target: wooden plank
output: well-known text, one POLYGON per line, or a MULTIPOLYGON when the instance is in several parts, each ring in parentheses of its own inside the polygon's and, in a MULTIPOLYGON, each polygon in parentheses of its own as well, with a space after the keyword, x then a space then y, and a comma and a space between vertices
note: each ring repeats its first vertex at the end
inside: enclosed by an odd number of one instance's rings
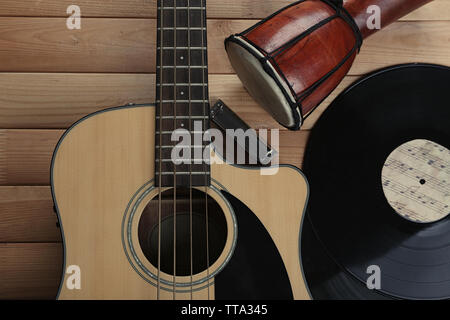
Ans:
MULTIPOLYGON (((138 0, 116 0, 102 1, 78 0, 76 3, 80 8, 82 17, 110 17, 133 18, 156 18, 156 0, 152 1, 138 0)), ((281 8, 292 3, 292 0, 245 0, 237 2, 230 0, 226 1, 220 0, 207 0, 207 13, 209 18, 238 18, 245 17, 251 19, 262 19, 281 8)), ((47 0, 43 2, 37 0, 24 2, 11 0, 5 0, 0 3, 0 8, 1 16, 36 17, 67 17, 66 11, 68 7, 74 3, 72 0, 47 0), (34 1, 34 5, 29 3, 34 1)))
MULTIPOLYGON (((111 75, 101 74, 48 74, 0 73, 0 128, 66 128, 82 117, 92 112, 109 107, 113 107, 130 103, 148 103, 154 101, 155 76, 151 74, 115 74, 111 75)), ((249 96, 236 75, 210 75, 210 99, 213 103, 220 98, 247 123, 254 129, 273 128, 284 129, 249 96)), ((311 129, 327 107, 345 88, 359 78, 355 76, 347 76, 324 102, 309 117, 303 125, 302 129, 307 130, 311 129)))
POLYGON ((65 18, 0 18, 0 71, 40 71, 63 72, 142 72, 155 71, 155 50, 156 23, 154 19, 84 19, 81 30, 67 30, 65 18))
MULTIPOLYGON (((76 74, 8 73, 0 73, 0 128, 66 128, 85 115, 109 107, 114 107, 131 103, 149 103, 155 101, 155 74, 76 74)), ((253 127, 258 128, 268 127, 273 128, 279 127, 271 116, 258 106, 245 90, 236 75, 210 75, 210 93, 212 104, 220 97, 253 127)))
MULTIPOLYGON (((208 18, 231 19, 263 19, 279 9, 291 4, 293 0, 243 0, 239 1, 227 0, 207 0, 208 18)), ((156 18, 156 1, 136 0, 109 0, 107 1, 77 0, 76 5, 80 6, 82 17, 91 17, 156 18)), ((44 1, 36 0, 25 1, 9 0, 4 0, 0 2, 0 16, 43 17, 67 17, 66 9, 75 2, 71 0, 48 0, 44 1)), ((450 20, 450 3, 446 0, 435 0, 402 20, 450 20)))
POLYGON ((446 0, 434 0, 434 1, 420 8, 408 15, 400 20, 407 21, 433 20, 447 21, 450 20, 450 1, 446 0))
POLYGON ((210 100, 212 104, 221 99, 251 127, 256 129, 267 128, 277 128, 285 130, 272 118, 272 116, 256 103, 250 96, 236 75, 209 75, 210 95, 210 100))
POLYGON ((149 103, 155 101, 155 76, 148 74, 100 74, 22 73, 0 73, 0 128, 66 128, 79 119, 88 114, 109 107, 114 107, 131 103, 149 103))
MULTIPOLYGON (((63 134, 64 130, 35 130, 5 129, 0 131, 0 185, 12 185, 16 186, 23 185, 50 185, 50 164, 53 151, 61 135, 63 134)), ((287 131, 280 131, 280 144, 282 148, 280 151, 280 163, 291 164, 300 167, 302 162, 304 149, 306 145, 308 137, 308 131, 293 132, 287 131)))
POLYGON ((446 65, 450 65, 450 42, 448 36, 450 33, 450 22, 403 22, 395 23, 380 32, 375 34, 367 39, 363 45, 361 52, 356 59, 354 65, 349 74, 364 74, 372 71, 376 69, 397 64, 420 62, 446 65))
MULTIPOLYGON (((398 22, 391 25, 385 29, 366 39, 358 56, 354 64, 349 73, 352 76, 359 76, 370 72, 376 69, 398 64, 420 62, 450 65, 450 43, 448 40, 448 34, 450 34, 450 24, 445 21, 420 21, 418 22, 398 22)), ((252 24, 248 21, 238 20, 213 20, 209 22, 208 44, 209 48, 210 73, 234 73, 223 46, 223 40, 229 35, 243 30, 252 24)))
POLYGON ((9 242, 57 242, 61 241, 60 231, 56 224, 57 222, 57 217, 53 210, 53 204, 50 187, 8 187, 2 186, 0 189, 0 243, 9 242))
POLYGON ((62 270, 63 252, 61 243, 19 243, 15 244, 0 244, 0 299, 55 299, 59 285, 62 270))
POLYGON ((280 153, 280 164, 289 164, 297 167, 302 169, 303 160, 308 140, 310 135, 310 131, 303 130, 301 131, 280 131, 280 145, 279 149, 280 153))
POLYGON ((57 142, 63 131, 57 130, 0 130, 0 185, 49 185, 49 172, 52 154, 57 142))
MULTIPOLYGON (((65 26, 65 19, 57 18, 0 18, 0 72, 60 72, 155 73, 155 44, 156 24, 154 19, 107 19, 85 18, 81 30, 68 30, 65 26)), ((351 70, 349 75, 360 75, 381 67, 397 63, 416 62, 428 62, 450 64, 448 35, 450 31, 450 24, 445 21, 424 21, 420 22, 401 22, 395 23, 384 30, 367 39, 355 64, 351 70)), ((209 20, 208 27, 210 74, 229 74, 234 72, 228 60, 223 43, 224 39, 231 34, 239 32, 252 25, 257 20, 209 20)))

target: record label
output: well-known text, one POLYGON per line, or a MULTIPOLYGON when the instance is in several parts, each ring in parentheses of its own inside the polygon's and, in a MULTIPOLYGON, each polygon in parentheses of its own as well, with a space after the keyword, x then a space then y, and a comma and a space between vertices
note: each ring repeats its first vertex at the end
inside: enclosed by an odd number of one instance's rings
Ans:
POLYGON ((391 206, 399 215, 408 220, 419 223, 428 223, 435 222, 444 218, 450 214, 450 184, 448 183, 450 172, 450 152, 447 148, 428 140, 418 139, 403 144, 392 152, 387 159, 383 167, 382 174, 382 182, 383 190, 387 200, 391 206))

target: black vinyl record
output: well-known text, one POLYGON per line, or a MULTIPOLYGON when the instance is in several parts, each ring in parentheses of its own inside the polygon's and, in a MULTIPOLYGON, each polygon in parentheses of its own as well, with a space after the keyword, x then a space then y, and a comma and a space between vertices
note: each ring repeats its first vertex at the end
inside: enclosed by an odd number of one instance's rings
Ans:
MULTIPOLYGON (((324 246, 332 259, 347 276, 364 286, 369 276, 366 269, 370 266, 378 266, 381 271, 381 287, 378 292, 386 297, 409 299, 450 299, 450 216, 433 223, 416 223, 403 218, 389 204, 383 192, 381 173, 387 159, 394 149, 414 139, 425 139, 450 149, 450 68, 441 66, 420 64, 411 64, 391 67, 374 73, 355 83, 335 100, 322 116, 312 131, 305 155, 304 170, 310 183, 311 193, 308 209, 311 228, 324 246)), ((311 250, 303 247, 302 257, 311 258, 311 250)))
POLYGON ((341 268, 332 258, 316 235, 309 220, 307 213, 303 223, 301 241, 302 263, 305 276, 310 293, 313 299, 322 300, 389 300, 389 297, 374 290, 368 290, 364 284, 341 268))

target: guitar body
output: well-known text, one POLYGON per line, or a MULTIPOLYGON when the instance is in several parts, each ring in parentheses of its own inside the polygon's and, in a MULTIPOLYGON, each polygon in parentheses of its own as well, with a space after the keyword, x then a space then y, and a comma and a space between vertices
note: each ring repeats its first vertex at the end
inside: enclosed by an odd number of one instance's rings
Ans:
POLYGON ((222 251, 208 270, 199 272, 192 277, 186 276, 177 278, 174 282, 185 284, 191 282, 191 286, 172 286, 169 281, 174 277, 164 272, 159 272, 142 251, 139 245, 139 221, 150 201, 158 197, 158 188, 152 187, 155 173, 155 108, 149 105, 120 107, 96 113, 81 120, 69 129, 59 142, 52 163, 52 190, 64 241, 64 271, 58 295, 59 299, 260 299, 310 299, 303 274, 300 258, 299 242, 303 216, 308 196, 308 183, 298 169, 288 166, 281 166, 275 175, 262 175, 260 171, 269 169, 252 169, 222 164, 211 164, 211 187, 198 188, 209 195, 221 209, 227 225, 226 238, 222 251), (81 288, 70 289, 71 273, 66 273, 68 266, 79 266, 81 288))

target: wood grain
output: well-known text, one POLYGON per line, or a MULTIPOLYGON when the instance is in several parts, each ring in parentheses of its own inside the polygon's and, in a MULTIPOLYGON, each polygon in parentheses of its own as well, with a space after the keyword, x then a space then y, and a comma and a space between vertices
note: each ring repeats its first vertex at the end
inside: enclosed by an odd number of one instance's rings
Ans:
MULTIPOLYGON (((292 0, 243 0, 239 1, 229 0, 207 0, 208 18, 233 19, 261 19, 266 17, 272 13, 292 3, 292 0)), ((82 17, 116 17, 139 18, 156 18, 156 1, 150 0, 111 0, 105 1, 77 0, 76 3, 81 9, 82 17)), ((75 3, 71 0, 48 0, 44 1, 36 0, 23 1, 11 0, 4 0, 0 2, 0 16, 37 17, 64 17, 68 16, 66 13, 67 7, 75 3)), ((449 20, 450 4, 447 0, 434 0, 433 2, 410 15, 402 19, 404 20, 449 20)))
POLYGON ((144 72, 155 69, 155 47, 156 23, 154 19, 84 19, 81 30, 67 30, 65 18, 1 18, 0 23, 0 71, 40 71, 63 72, 144 72))
MULTIPOLYGON (((1 18, 0 23, 0 71, 41 72, 140 73, 155 73, 155 30, 156 24, 154 19, 107 19, 87 18, 83 20, 82 30, 68 30, 65 26, 65 20, 61 18, 1 18)), ((423 21, 419 22, 397 22, 367 39, 356 62, 348 75, 360 75, 382 67, 396 63, 417 62, 430 62, 450 65, 450 43, 447 36, 450 32, 450 24, 444 21, 423 21)), ((223 42, 225 38, 231 34, 242 31, 256 22, 256 20, 208 20, 208 31, 209 61, 217 61, 210 64, 209 72, 213 74, 227 74, 234 73, 226 55, 223 42)))
POLYGON ((49 171, 52 154, 57 142, 63 131, 55 130, 16 130, 0 130, 0 185, 49 185, 49 171))
POLYGON ((299 168, 302 167, 304 155, 307 144, 308 138, 309 140, 310 131, 303 130, 294 132, 290 131, 280 131, 280 164, 290 164, 299 168))
POLYGON ((88 114, 109 107, 114 107, 131 103, 146 103, 155 101, 155 76, 144 74, 108 74, 26 73, 0 73, 0 128, 66 128, 79 119, 88 114))
MULTIPOLYGON (((104 1, 78 0, 76 4, 82 8, 82 31, 70 31, 65 28, 66 7, 74 2, 67 0, 1 0, 0 5, 0 129, 19 129, 32 128, 40 130, 0 130, 0 236, 0 242, 59 241, 48 184, 50 157, 62 130, 41 130, 47 128, 66 128, 81 116, 97 110, 130 102, 149 103, 154 99, 154 56, 155 20, 155 5, 155 0, 108 0, 104 1), (86 72, 78 74, 68 72, 86 72)), ((450 43, 448 39, 450 28, 450 0, 435 0, 367 40, 350 74, 326 102, 306 120, 303 129, 310 129, 331 100, 359 75, 390 64, 410 62, 429 62, 450 65, 450 43)), ((250 98, 234 75, 223 50, 223 39, 231 33, 239 32, 278 9, 293 2, 291 0, 208 0, 208 18, 218 19, 209 21, 211 99, 221 98, 251 125, 257 128, 277 127, 274 121, 250 98)), ((59 243, 0 243, 0 298, 30 298, 51 299, 55 297, 61 273, 62 249, 59 243)), ((281 132, 282 161, 300 166, 309 131, 281 132)))
POLYGON ((447 21, 450 20, 450 2, 446 0, 434 0, 434 1, 415 11, 400 20, 406 21, 435 20, 447 21))
MULTIPOLYGON (((0 131, 0 144, 2 147, 0 150, 0 163, 4 162, 0 167, 0 185, 6 186, 35 185, 45 186, 50 184, 50 176, 49 172, 52 154, 57 143, 64 130, 33 130, 5 129, 0 131)), ((280 151, 280 163, 291 164, 301 168, 304 150, 307 142, 309 131, 301 131, 297 132, 285 131, 280 131, 280 144, 282 147, 280 151)))
MULTIPOLYGON (((53 169, 55 199, 59 209, 65 240, 65 256, 67 265, 76 265, 81 268, 83 282, 81 290, 71 290, 64 286, 58 298, 63 300, 80 299, 109 299, 167 300, 174 299, 170 285, 160 285, 167 290, 160 290, 143 279, 156 283, 135 263, 131 266, 135 254, 146 268, 166 281, 172 281, 174 277, 157 268, 149 262, 138 245, 134 247, 136 251, 130 252, 126 255, 121 252, 128 242, 123 242, 123 233, 124 213, 131 198, 143 185, 154 178, 155 118, 155 110, 152 106, 122 109, 101 113, 82 122, 71 130, 64 139, 57 152, 53 169)), ((129 233, 135 244, 139 243, 138 232, 138 222, 147 202, 158 194, 155 189, 152 194, 140 204, 133 202, 138 208, 129 233)), ((207 299, 209 287, 203 288, 204 284, 194 286, 192 293, 188 288, 176 294, 176 299, 190 299, 192 294, 192 299, 207 299)), ((225 260, 226 254, 231 248, 233 236, 229 236, 225 246, 224 252, 210 268, 213 273, 220 265, 220 260, 225 260)), ((176 281, 186 283, 204 278, 208 275, 206 270, 191 277, 179 276, 176 281)), ((227 229, 231 233, 232 220, 227 218, 227 229)), ((226 204, 222 201, 221 208, 226 208, 226 204)), ((230 217, 229 210, 223 214, 230 217)))
POLYGON ((18 243, 16 244, 0 244, 0 299, 55 299, 61 277, 62 265, 62 243, 18 243))
POLYGON ((0 243, 23 242, 60 242, 61 238, 60 231, 56 224, 57 222, 57 217, 53 210, 53 203, 51 193, 49 187, 16 187, 2 186, 0 189, 0 243))
POLYGON ((381 26, 383 28, 392 23, 426 5, 434 0, 398 0, 394 1, 374 0, 344 0, 344 7, 353 19, 359 29, 361 34, 364 39, 373 34, 379 31, 379 29, 370 27, 368 21, 373 13, 370 13, 369 7, 374 6, 379 9, 381 26))
POLYGON ((395 23, 368 38, 363 45, 361 52, 356 59, 350 74, 363 74, 368 73, 376 69, 396 64, 420 62, 450 65, 450 42, 448 36, 450 33, 450 23, 446 22, 431 22, 395 23))
MULTIPOLYGON (((130 103, 141 104, 155 101, 155 74, 106 74, 46 73, 0 73, 0 128, 66 129, 77 120, 90 113, 110 107, 120 106, 130 103)), ((209 75, 211 103, 220 98, 253 128, 277 128, 285 130, 249 96, 236 75, 209 75)), ((351 83, 358 78, 353 76, 348 76, 322 105, 304 122, 303 129, 310 129, 332 100, 351 83)))
MULTIPOLYGON (((157 189, 147 193, 142 189, 130 203, 130 197, 155 176, 154 169, 154 123, 155 111, 153 107, 124 108, 102 113, 80 123, 65 136, 56 154, 52 174, 54 178, 54 192, 64 229, 66 265, 78 265, 83 271, 83 290, 68 290, 63 286, 59 299, 189 299, 189 293, 177 293, 176 298, 170 291, 171 287, 163 285, 169 292, 157 290, 155 286, 150 286, 141 277, 151 280, 143 271, 140 276, 130 266, 134 259, 117 253, 117 248, 130 246, 126 240, 124 245, 120 229, 124 223, 131 228, 130 236, 134 243, 139 243, 137 232, 140 215, 149 201, 159 193, 157 189), (136 209, 135 216, 124 219, 124 211, 128 206, 136 209), (135 200, 144 196, 142 203, 135 200)), ((242 201, 262 223, 273 240, 283 261, 290 280, 293 297, 300 300, 309 298, 298 255, 299 249, 299 233, 308 194, 306 178, 290 167, 281 167, 276 174, 262 174, 259 170, 245 169, 215 162, 211 165, 211 175, 219 189, 228 191, 242 201), (280 211, 283 215, 273 214, 280 211)), ((209 268, 212 274, 221 267, 232 247, 232 240, 236 235, 229 209, 221 197, 209 190, 210 195, 218 202, 227 221, 228 236, 222 254, 209 268)), ((147 261, 139 246, 134 246, 133 255, 137 256, 146 269, 159 274, 165 281, 172 281, 172 276, 160 271, 147 261)), ((177 282, 198 281, 208 276, 207 270, 190 277, 177 276, 177 282)), ((193 300, 207 297, 202 286, 194 286, 193 300)), ((140 266, 134 264, 138 271, 140 266)))

